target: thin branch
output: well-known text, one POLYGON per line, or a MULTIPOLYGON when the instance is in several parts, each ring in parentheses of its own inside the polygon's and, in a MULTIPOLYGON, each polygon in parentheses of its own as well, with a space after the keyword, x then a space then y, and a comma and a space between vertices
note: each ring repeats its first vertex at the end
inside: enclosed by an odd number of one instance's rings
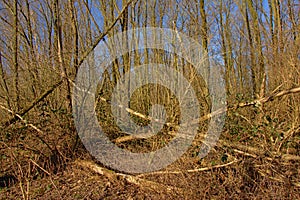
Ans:
MULTIPOLYGON (((273 101, 273 100, 282 96, 294 93, 299 93, 300 91, 300 87, 295 87, 297 88, 293 88, 272 94, 266 97, 261 98, 250 102, 246 102, 240 103, 230 106, 226 108, 222 108, 201 117, 190 122, 192 124, 197 124, 197 123, 205 121, 213 117, 221 114, 231 110, 237 110, 235 109, 251 106, 256 106, 265 103, 269 101, 273 101)), ((129 108, 125 108, 125 107, 121 105, 116 105, 122 108, 124 108, 127 112, 131 114, 139 117, 145 120, 154 120, 159 123, 164 123, 164 122, 161 121, 157 119, 154 119, 150 117, 135 111, 129 108)), ((126 136, 115 139, 117 143, 124 142, 135 139, 137 138, 132 135, 128 136, 126 136)), ((166 123, 164 124, 167 126, 171 127, 175 127, 175 129, 180 128, 180 126, 176 124, 172 123, 166 123)), ((97 98, 105 102, 109 101, 102 97, 97 98)))
POLYGON ((96 47, 99 43, 113 28, 118 21, 122 18, 124 13, 128 8, 130 4, 137 0, 130 0, 132 1, 128 1, 112 24, 108 27, 106 31, 104 32, 97 38, 96 39, 93 45, 88 50, 83 53, 83 55, 78 64, 80 66, 87 57, 96 47))
POLYGON ((231 148, 237 153, 252 157, 263 157, 268 160, 280 159, 284 161, 300 161, 300 156, 289 154, 283 154, 273 151, 266 151, 258 147, 254 147, 248 146, 241 144, 236 144, 231 142, 229 143, 223 140, 219 140, 220 145, 225 146, 231 148))
POLYGON ((116 178, 121 177, 123 178, 130 183, 135 184, 135 185, 156 191, 162 190, 173 191, 175 190, 181 193, 185 193, 183 192, 185 191, 180 188, 172 186, 169 186, 155 182, 147 180, 140 178, 137 176, 124 174, 122 173, 117 173, 113 171, 101 167, 95 163, 88 161, 81 160, 77 160, 75 163, 80 166, 88 168, 99 174, 103 175, 110 179, 118 179, 116 178))
POLYGON ((60 199, 63 199, 59 190, 56 185, 52 179, 52 177, 51 173, 46 170, 43 168, 33 160, 31 159, 29 159, 31 162, 39 168, 50 177, 50 180, 53 186, 54 186, 60 197, 60 199))
POLYGON ((178 171, 160 171, 147 173, 136 176, 138 177, 142 177, 147 175, 151 175, 166 174, 174 174, 191 173, 200 172, 213 170, 214 169, 226 167, 232 165, 232 164, 240 162, 242 160, 234 160, 225 164, 217 165, 209 167, 198 168, 194 169, 178 171))
MULTIPOLYGON (((29 126, 31 127, 39 133, 42 134, 44 134, 43 131, 38 128, 32 124, 28 123, 25 119, 23 119, 21 115, 15 113, 11 110, 0 104, 0 108, 1 108, 12 114, 17 118, 21 120, 25 125, 25 126, 29 126)), ((52 153, 53 151, 53 150, 49 144, 42 138, 38 135, 36 134, 35 136, 43 142, 51 151, 52 153)))
POLYGON ((61 79, 46 91, 38 97, 38 98, 31 102, 29 106, 21 111, 22 112, 16 113, 12 111, 13 117, 6 122, 5 121, 5 126, 8 126, 12 124, 22 118, 19 117, 22 117, 38 104, 40 102, 50 94, 58 87, 63 83, 64 79, 61 79))
MULTIPOLYGON (((115 20, 107 30, 98 37, 90 49, 85 52, 84 52, 83 56, 79 62, 78 65, 80 66, 86 58, 95 48, 98 44, 108 33, 115 25, 122 16, 125 11, 134 0, 131 0, 125 5, 121 12, 115 20)), ((65 77, 62 77, 62 79, 56 83, 50 88, 46 91, 39 97, 32 102, 31 102, 29 106, 20 112, 18 112, 18 115, 22 117, 33 108, 41 101, 45 98, 50 94, 58 87, 65 81, 63 80, 69 79, 65 77)), ((5 123, 6 126, 8 126, 14 123, 20 119, 15 113, 14 116, 5 123)))

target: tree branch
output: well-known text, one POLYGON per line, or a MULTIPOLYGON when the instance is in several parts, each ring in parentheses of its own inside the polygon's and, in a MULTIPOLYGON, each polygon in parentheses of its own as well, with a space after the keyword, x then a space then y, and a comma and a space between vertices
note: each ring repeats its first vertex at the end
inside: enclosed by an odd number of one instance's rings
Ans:
MULTIPOLYGON (((82 57, 78 64, 80 66, 86 58, 95 48, 99 43, 108 33, 115 25, 120 19, 125 11, 134 0, 131 0, 125 5, 121 12, 114 21, 108 29, 98 37, 90 49, 84 52, 82 57)), ((66 77, 61 77, 63 78, 52 86, 40 96, 32 102, 31 102, 29 106, 18 113, 17 114, 22 117, 28 112, 36 105, 50 94, 58 87, 63 83, 65 79, 68 80, 66 77)), ((5 121, 5 126, 8 126, 17 121, 19 118, 15 113, 14 116, 6 122, 5 121)))

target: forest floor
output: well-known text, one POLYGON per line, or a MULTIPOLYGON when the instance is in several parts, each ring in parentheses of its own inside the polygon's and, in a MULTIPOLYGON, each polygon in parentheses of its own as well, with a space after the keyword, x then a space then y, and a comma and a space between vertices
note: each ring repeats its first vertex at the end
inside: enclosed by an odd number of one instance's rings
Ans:
MULTIPOLYGON (((293 123, 283 115, 265 113, 266 120, 256 123, 251 120, 252 115, 250 108, 229 113, 222 133, 217 143, 203 159, 198 157, 200 147, 203 141, 203 135, 199 134, 195 137, 189 149, 176 161, 160 171, 141 174, 125 174, 106 167, 97 162, 79 141, 75 151, 73 144, 77 133, 67 112, 50 112, 42 117, 33 112, 31 116, 27 116, 31 121, 25 122, 20 121, 8 127, 1 128, 0 147, 0 199, 300 199, 300 128, 297 122, 293 123), (37 126, 32 126, 32 121, 37 126)), ((138 147, 145 151, 151 150, 153 146, 160 149, 161 139, 140 142, 126 141, 118 147, 129 148, 138 147)), ((115 137, 121 137, 117 130, 109 129, 114 126, 107 126, 108 132, 115 137)), ((205 132, 205 128, 199 132, 205 132)))
MULTIPOLYGON (((82 152, 80 157, 66 162, 61 168, 54 173, 46 170, 40 166, 31 159, 31 169, 38 165, 40 175, 36 176, 32 175, 24 175, 29 172, 24 171, 23 178, 18 178, 14 176, 10 177, 6 174, 1 174, 2 188, 0 188, 0 199, 300 199, 300 163, 297 156, 299 151, 290 159, 291 154, 284 154, 277 156, 259 150, 255 148, 244 148, 247 146, 230 144, 228 138, 222 137, 216 147, 204 158, 199 160, 197 157, 191 156, 192 149, 178 160, 159 173, 154 172, 140 175, 130 175, 116 172, 105 168, 98 163, 87 153, 82 152), (10 179, 10 185, 6 187, 3 186, 6 177, 6 183, 9 183, 8 179, 10 179)), ((13 172, 10 168, 6 172, 13 172)))

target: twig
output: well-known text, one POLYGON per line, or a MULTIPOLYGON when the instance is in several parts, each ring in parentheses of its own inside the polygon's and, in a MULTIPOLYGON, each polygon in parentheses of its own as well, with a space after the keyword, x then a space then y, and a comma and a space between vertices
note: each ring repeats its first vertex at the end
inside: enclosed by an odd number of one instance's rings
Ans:
POLYGON ((6 143, 2 142, 0 143, 4 144, 9 150, 10 148, 10 152, 11 156, 15 162, 15 164, 11 159, 12 166, 16 166, 15 165, 16 162, 16 164, 18 168, 20 175, 18 177, 20 187, 23 198, 24 199, 26 199, 26 195, 24 194, 26 194, 23 188, 22 176, 23 178, 24 176, 24 174, 21 166, 17 159, 17 158, 14 153, 14 152, 6 143))
POLYGON ((293 136, 293 134, 299 131, 300 130, 300 126, 297 128, 295 128, 295 124, 293 122, 292 124, 292 128, 290 129, 284 134, 285 136, 279 146, 277 151, 279 152, 282 148, 283 144, 287 142, 289 138, 293 136))
POLYGON ((298 156, 290 154, 279 154, 281 153, 270 151, 272 152, 266 152, 263 150, 253 147, 240 144, 229 143, 223 140, 219 140, 219 142, 221 145, 236 149, 237 149, 235 152, 249 156, 254 157, 260 156, 263 157, 268 160, 274 160, 274 158, 283 159, 281 160, 288 161, 300 161, 300 156, 298 156), (268 156, 269 153, 272 156, 268 156))
MULTIPOLYGON (((25 126, 29 126, 31 127, 39 133, 42 134, 44 134, 43 131, 38 128, 32 124, 28 123, 25 119, 23 119, 21 115, 15 113, 11 110, 7 108, 0 104, 0 108, 1 108, 7 111, 15 116, 16 118, 21 120, 25 125, 25 126)), ((35 134, 36 137, 42 141, 42 143, 43 143, 49 148, 52 153, 53 151, 53 150, 49 144, 42 138, 37 134, 35 134)))
POLYGON ((39 97, 30 103, 30 105, 26 108, 21 111, 21 112, 14 114, 16 112, 11 112, 14 116, 6 122, 5 121, 5 126, 8 126, 12 124, 18 120, 19 119, 18 115, 22 117, 33 108, 40 102, 50 94, 58 87, 62 84, 64 79, 62 79, 53 85, 39 97))
POLYGON ((97 173, 105 176, 111 180, 117 180, 117 176, 122 177, 127 181, 130 183, 146 188, 151 189, 156 191, 161 190, 167 190, 168 192, 176 190, 182 193, 184 193, 184 189, 183 191, 182 189, 177 187, 169 186, 155 182, 146 180, 138 177, 139 176, 135 176, 119 173, 114 172, 99 166, 95 163, 88 161, 78 160, 74 162, 80 166, 85 167, 86 167, 93 170, 93 171, 97 173))
MULTIPOLYGON (((226 108, 222 108, 215 111, 192 121, 190 124, 197 124, 197 123, 205 121, 213 117, 221 114, 228 111, 233 110, 237 110, 235 109, 251 106, 255 106, 259 104, 265 103, 269 101, 271 101, 282 96, 294 93, 299 93, 300 91, 300 87, 295 87, 297 88, 293 88, 276 93, 269 96, 258 99, 251 102, 247 102, 235 104, 236 105, 229 106, 226 108)), ((146 120, 154 120, 157 122, 162 123, 164 123, 157 119, 153 119, 149 116, 146 116, 133 110, 129 108, 126 108, 121 105, 116 105, 118 106, 125 109, 128 113, 132 114, 146 120)), ((123 142, 135 139, 137 138, 133 136, 125 136, 120 138, 119 138, 115 141, 122 142, 123 142)), ((174 129, 180 128, 180 126, 174 123, 165 123, 165 125, 171 127, 171 126, 176 128, 174 129)), ((107 102, 109 101, 102 97, 100 99, 103 101, 107 102)), ((183 126, 187 124, 182 124, 183 126)))
POLYGON ((29 159, 30 161, 44 172, 48 175, 51 176, 51 174, 46 170, 39 165, 34 161, 31 159, 29 159))
POLYGON ((136 176, 138 177, 144 177, 142 176, 165 174, 174 174, 191 173, 207 171, 214 169, 221 168, 228 166, 241 161, 242 160, 235 160, 230 162, 229 162, 225 164, 217 165, 209 167, 205 167, 201 168, 187 170, 177 171, 159 171, 147 173, 136 176))
POLYGON ((60 192, 54 182, 53 182, 51 173, 46 170, 34 161, 31 159, 29 159, 30 161, 45 173, 48 175, 49 175, 50 180, 53 186, 54 186, 58 193, 60 197, 60 199, 63 199, 60 192))
MULTIPOLYGON (((276 178, 272 176, 264 174, 261 170, 258 170, 258 173, 262 176, 281 183, 285 183, 287 182, 279 178, 276 178)), ((300 187, 300 183, 299 183, 292 181, 290 183, 295 186, 298 187, 300 187)))
POLYGON ((257 158, 257 155, 248 153, 237 149, 233 149, 234 152, 247 156, 255 158, 257 158))

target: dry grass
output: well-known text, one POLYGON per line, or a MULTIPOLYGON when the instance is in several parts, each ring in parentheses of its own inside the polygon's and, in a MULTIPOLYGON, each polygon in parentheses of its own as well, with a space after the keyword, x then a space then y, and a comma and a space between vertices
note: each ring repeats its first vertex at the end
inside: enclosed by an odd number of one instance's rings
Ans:
MULTIPOLYGON (((65 110, 50 110, 51 106, 38 110, 25 117, 28 121, 24 119, 8 127, 2 127, 0 147, 1 158, 0 195, 1 199, 133 199, 239 199, 243 198, 250 199, 300 199, 300 193, 300 140, 299 121, 282 106, 277 106, 279 99, 265 104, 264 120, 256 123, 251 116, 256 112, 256 108, 244 107, 228 111, 226 125, 218 143, 205 158, 200 159, 197 157, 202 139, 201 133, 197 136, 188 151, 178 160, 162 171, 136 175, 125 174, 108 169, 93 160, 79 141, 76 145, 76 132, 73 126, 69 112, 65 110)), ((172 139, 172 133, 169 138, 157 136, 146 140, 142 139, 118 141, 116 144, 123 148, 139 152, 147 152, 151 150, 160 148, 163 140, 167 142, 172 139)), ((100 121, 113 141, 126 135, 115 128, 110 117, 103 121, 99 115, 100 121)), ((164 135, 175 131, 165 128, 160 135, 164 135)), ((145 119, 139 118, 140 123, 145 123, 145 119)), ((101 114, 110 115, 108 111, 101 114)), ((292 94, 294 98, 300 94, 292 94)), ((203 132, 207 125, 203 124, 203 132)), ((100 108, 105 109, 104 104, 100 108)))
MULTIPOLYGON (((197 99, 200 103, 202 108, 200 120, 196 120, 199 124, 198 133, 188 151, 179 159, 161 171, 136 175, 117 172, 102 165, 91 157, 77 136, 72 117, 71 111, 62 100, 57 97, 67 90, 63 84, 58 91, 54 90, 50 95, 34 105, 32 110, 21 116, 14 113, 1 104, 1 114, 5 117, 0 136, 0 153, 1 157, 0 184, 0 199, 209 199, 300 199, 300 157, 299 88, 279 91, 275 90, 268 96, 255 100, 245 96, 241 98, 229 97, 229 105, 227 110, 219 110, 211 114, 209 110, 211 102, 205 95, 201 79, 194 76, 192 71, 185 75, 197 93, 197 99), (225 111, 227 115, 223 132, 217 144, 206 157, 199 159, 198 155, 208 126, 208 121, 211 115, 225 111), (5 124, 10 119, 16 119, 15 123, 5 124)), ((160 104, 166 108, 167 119, 161 131, 156 135, 146 139, 133 138, 118 127, 112 114, 110 102, 114 84, 108 80, 104 80, 102 85, 97 92, 96 103, 97 117, 102 128, 112 142, 121 148, 134 152, 151 152, 163 147, 173 139, 178 129, 180 112, 178 101, 172 92, 163 87, 150 84, 140 88, 132 95, 127 110, 134 122, 140 125, 148 125, 151 120, 148 116, 151 105, 160 104)))

